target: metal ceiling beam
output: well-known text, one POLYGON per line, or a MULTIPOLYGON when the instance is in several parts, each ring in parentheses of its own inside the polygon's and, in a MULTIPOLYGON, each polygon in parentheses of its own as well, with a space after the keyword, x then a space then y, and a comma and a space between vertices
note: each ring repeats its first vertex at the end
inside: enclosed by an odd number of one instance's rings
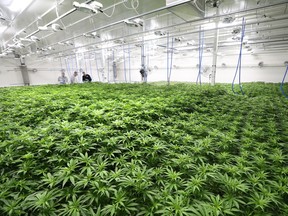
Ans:
MULTIPOLYGON (((287 2, 283 3, 278 3, 270 5, 267 5, 259 7, 255 7, 226 14, 215 16, 211 16, 200 19, 189 21, 180 24, 170 25, 170 26, 157 29, 158 30, 165 29, 169 29, 169 28, 185 24, 201 22, 206 21, 208 21, 215 18, 220 18, 229 15, 241 14, 246 15, 244 14, 251 11, 255 11, 260 9, 264 9, 270 7, 274 7, 282 5, 287 5, 287 2)), ((129 19, 133 19, 156 13, 162 10, 168 9, 171 7, 176 6, 174 5, 172 6, 164 7, 135 16, 129 19)), ((88 32, 87 33, 95 31, 97 31, 111 27, 118 24, 122 23, 124 20, 120 20, 120 21, 115 22, 98 28, 88 32)), ((70 49, 66 49, 69 50, 67 51, 83 47, 90 46, 95 44, 97 43, 91 43, 83 46, 75 47, 70 49)), ((149 30, 140 33, 136 33, 128 36, 136 36, 141 34, 148 33, 155 30, 149 30)), ((62 42, 72 40, 81 36, 83 34, 63 40, 62 41, 62 42)), ((270 21, 265 21, 261 23, 268 22, 272 22, 276 20, 268 20, 270 21)), ((285 20, 288 18, 284 18, 282 19, 277 19, 280 20, 285 20)), ((189 1, 185 1, 183 4, 187 3, 189 1)), ((52 53, 48 55, 52 55, 56 53, 52 53)), ((112 40, 110 41, 114 40, 116 39, 110 39, 112 40)), ((253 24, 254 23, 249 23, 249 24, 253 24)), ((254 24, 257 23, 256 21, 254 24)), ((227 27, 222 27, 225 28, 227 27)))

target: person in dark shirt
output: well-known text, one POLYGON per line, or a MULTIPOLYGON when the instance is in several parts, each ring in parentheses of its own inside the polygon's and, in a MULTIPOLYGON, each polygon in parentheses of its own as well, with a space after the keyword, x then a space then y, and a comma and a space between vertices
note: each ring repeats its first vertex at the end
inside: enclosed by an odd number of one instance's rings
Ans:
POLYGON ((91 82, 92 80, 91 76, 90 75, 85 73, 86 72, 83 72, 82 79, 83 82, 91 82))
POLYGON ((142 65, 140 70, 141 78, 142 83, 143 82, 147 82, 147 72, 144 65, 142 65))

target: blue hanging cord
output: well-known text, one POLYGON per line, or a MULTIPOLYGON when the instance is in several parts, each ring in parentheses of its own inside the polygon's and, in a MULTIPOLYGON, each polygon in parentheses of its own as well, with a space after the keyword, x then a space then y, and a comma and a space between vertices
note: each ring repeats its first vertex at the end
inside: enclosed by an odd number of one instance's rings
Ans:
POLYGON ((202 83, 201 82, 201 74, 202 62, 203 54, 204 38, 204 32, 201 32, 201 28, 200 27, 199 36, 199 70, 196 82, 197 85, 198 83, 198 79, 201 86, 202 83))
POLYGON ((125 82, 127 83, 126 69, 126 62, 125 51, 124 44, 123 46, 123 57, 124 63, 123 61, 124 69, 124 74, 125 82))
POLYGON ((169 76, 169 84, 170 82, 172 70, 173 53, 174 43, 174 39, 172 36, 172 38, 171 42, 172 40, 171 45, 171 52, 169 61, 170 61, 169 76))
POLYGON ((280 89, 283 95, 287 98, 288 98, 288 97, 287 93, 286 95, 283 88, 285 80, 288 70, 288 65, 287 65, 285 73, 282 81, 280 87, 280 89))
POLYGON ((244 95, 244 93, 241 82, 241 76, 242 60, 242 53, 243 43, 245 32, 245 20, 243 16, 242 21, 242 27, 241 40, 240 51, 238 61, 236 68, 236 70, 232 83, 232 90, 234 94, 237 94, 237 92, 235 92, 234 88, 236 77, 239 70, 239 84, 240 90, 242 95, 244 95))
POLYGON ((128 43, 128 52, 129 66, 129 83, 131 83, 131 67, 130 54, 130 46, 128 43))

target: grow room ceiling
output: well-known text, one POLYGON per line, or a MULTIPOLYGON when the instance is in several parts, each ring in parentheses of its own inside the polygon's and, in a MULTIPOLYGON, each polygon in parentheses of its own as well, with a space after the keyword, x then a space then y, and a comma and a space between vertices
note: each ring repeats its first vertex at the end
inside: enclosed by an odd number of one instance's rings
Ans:
POLYGON ((74 54, 78 52, 89 52, 101 49, 108 49, 129 44, 134 48, 144 43, 156 47, 159 52, 163 52, 167 47, 167 37, 176 39, 172 49, 185 53, 196 51, 199 45, 199 37, 204 37, 203 45, 206 52, 212 52, 215 39, 215 32, 219 28, 219 53, 231 54, 238 52, 243 18, 245 23, 244 53, 268 53, 288 50, 288 0, 282 0, 147 0, 109 0, 87 1, 79 0, 75 2, 85 6, 95 6, 91 8, 77 7, 74 1, 69 0, 0 0, 0 54, 2 58, 9 58, 17 56, 36 56, 40 57, 47 56, 65 56, 74 54), (204 31, 203 35, 199 35, 199 30, 204 31))

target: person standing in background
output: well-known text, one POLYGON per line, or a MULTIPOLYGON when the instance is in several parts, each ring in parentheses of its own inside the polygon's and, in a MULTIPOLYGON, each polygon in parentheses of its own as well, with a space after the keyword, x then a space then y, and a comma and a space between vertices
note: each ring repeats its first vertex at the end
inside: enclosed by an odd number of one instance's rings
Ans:
POLYGON ((141 81, 146 83, 147 81, 147 71, 144 65, 142 65, 140 71, 141 77, 141 81))
POLYGON ((62 75, 58 77, 58 80, 59 84, 67 84, 68 82, 68 78, 66 76, 64 71, 62 71, 61 74, 62 75))
POLYGON ((91 76, 88 74, 86 74, 83 70, 82 75, 83 73, 82 77, 82 81, 85 82, 91 82, 92 80, 91 76))
POLYGON ((78 83, 78 73, 76 70, 71 77, 70 82, 72 84, 78 83))

